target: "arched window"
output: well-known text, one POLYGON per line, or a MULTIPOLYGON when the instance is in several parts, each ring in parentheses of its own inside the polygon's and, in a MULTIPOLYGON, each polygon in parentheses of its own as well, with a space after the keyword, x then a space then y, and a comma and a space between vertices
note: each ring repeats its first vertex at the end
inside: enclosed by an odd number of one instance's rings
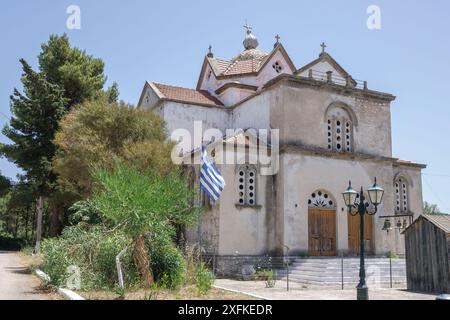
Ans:
POLYGON ((238 176, 238 203, 241 205, 256 206, 256 183, 257 171, 255 166, 249 165, 245 165, 240 167, 237 174, 238 176))
POLYGON ((395 180, 394 184, 395 198, 395 212, 398 213, 408 213, 409 211, 409 203, 408 199, 409 193, 409 187, 408 183, 405 178, 401 177, 399 177, 395 180))
POLYGON ((334 106, 328 110, 326 117, 327 119, 327 148, 334 151, 341 152, 353 152, 353 123, 352 119, 347 111, 343 108, 338 106, 334 106))
POLYGON ((311 194, 308 200, 308 207, 313 208, 318 208, 333 209, 336 207, 336 203, 333 197, 327 192, 323 190, 317 190, 311 194))

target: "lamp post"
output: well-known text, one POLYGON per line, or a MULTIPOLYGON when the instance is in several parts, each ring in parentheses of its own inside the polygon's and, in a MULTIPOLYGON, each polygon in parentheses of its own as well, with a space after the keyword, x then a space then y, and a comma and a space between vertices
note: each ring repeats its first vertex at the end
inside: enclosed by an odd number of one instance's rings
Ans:
POLYGON ((373 204, 375 208, 373 212, 368 211, 369 204, 365 198, 362 186, 359 193, 352 189, 350 180, 348 189, 342 193, 345 204, 348 209, 348 213, 355 217, 358 213, 360 217, 360 260, 359 283, 357 287, 357 300, 369 300, 368 292, 368 288, 366 283, 365 264, 364 224, 365 214, 374 215, 377 213, 377 207, 381 204, 384 192, 382 188, 378 186, 375 177, 375 182, 373 186, 367 190, 369 197, 369 201, 373 204))

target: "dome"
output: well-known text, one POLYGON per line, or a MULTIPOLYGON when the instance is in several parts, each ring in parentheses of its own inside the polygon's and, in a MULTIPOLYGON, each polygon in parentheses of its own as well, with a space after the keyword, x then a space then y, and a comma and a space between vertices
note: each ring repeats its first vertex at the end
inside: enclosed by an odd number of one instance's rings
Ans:
POLYGON ((243 43, 245 49, 248 50, 255 49, 257 48, 259 44, 257 38, 252 34, 250 29, 248 29, 247 32, 246 37, 243 43))

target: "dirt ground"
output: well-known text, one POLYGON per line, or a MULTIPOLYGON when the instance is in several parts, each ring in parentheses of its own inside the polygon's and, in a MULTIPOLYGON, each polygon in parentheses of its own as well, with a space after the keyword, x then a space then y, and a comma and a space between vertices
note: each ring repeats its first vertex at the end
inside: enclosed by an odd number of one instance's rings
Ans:
POLYGON ((43 286, 40 280, 34 275, 32 273, 30 266, 32 257, 28 258, 28 257, 18 252, 0 251, 0 300, 57 300, 61 298, 58 294, 43 286))
MULTIPOLYGON (((195 287, 191 286, 182 288, 178 291, 162 290, 142 290, 126 293, 125 300, 254 300, 257 299, 247 295, 214 288, 209 291, 206 295, 198 295, 195 287)), ((91 292, 78 292, 85 298, 91 300, 113 300, 120 299, 119 295, 113 292, 107 291, 93 291, 91 292)))

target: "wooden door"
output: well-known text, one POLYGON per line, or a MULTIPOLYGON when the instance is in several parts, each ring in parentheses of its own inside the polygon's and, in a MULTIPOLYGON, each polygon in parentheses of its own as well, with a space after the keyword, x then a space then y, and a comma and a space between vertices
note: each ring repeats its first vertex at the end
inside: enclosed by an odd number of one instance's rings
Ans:
MULTIPOLYGON (((360 247, 360 215, 353 216, 348 213, 348 251, 349 255, 355 255, 355 256, 359 255, 360 247)), ((373 254, 373 216, 365 215, 364 235, 365 239, 365 250, 366 254, 373 254)))
POLYGON ((312 256, 332 256, 336 255, 336 210, 318 209, 309 209, 308 215, 309 245, 309 254, 312 256))

